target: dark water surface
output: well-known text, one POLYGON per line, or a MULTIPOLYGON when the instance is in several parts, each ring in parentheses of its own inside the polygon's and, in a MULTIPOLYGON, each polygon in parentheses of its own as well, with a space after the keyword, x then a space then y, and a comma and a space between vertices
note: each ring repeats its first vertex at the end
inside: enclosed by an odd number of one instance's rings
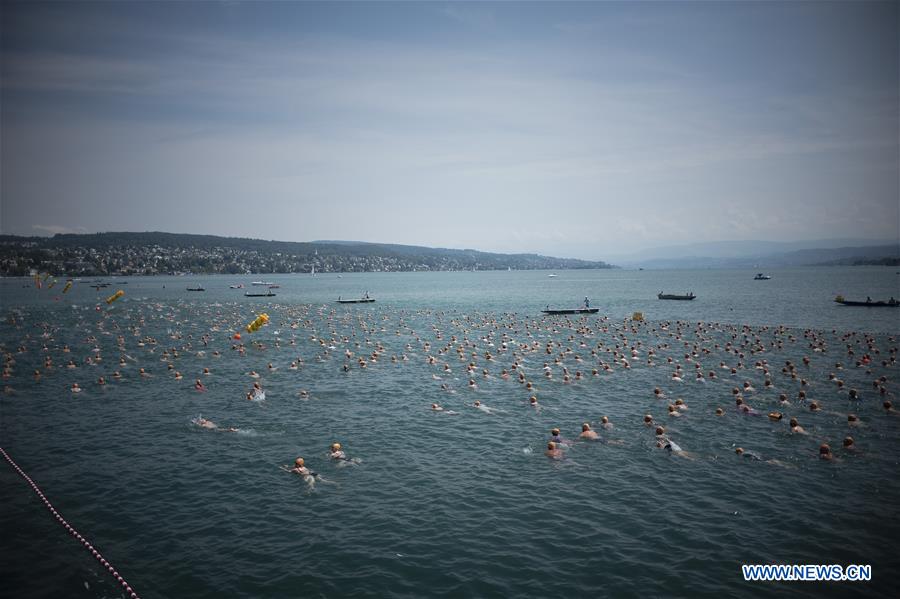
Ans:
MULTIPOLYGON (((845 308, 830 301, 839 293, 850 299, 900 297, 900 277, 890 268, 814 268, 773 271, 771 281, 756 281, 745 271, 587 271, 424 273, 265 277, 281 286, 274 298, 248 298, 230 285, 260 277, 133 278, 98 292, 82 280, 64 297, 60 288, 36 290, 28 279, 2 279, 0 336, 7 366, 0 406, 2 445, 70 522, 106 556, 142 597, 559 596, 889 595, 898 560, 900 416, 885 413, 882 400, 897 402, 899 365, 890 363, 890 349, 900 347, 900 309, 845 308), (872 564, 871 583, 747 583, 741 577, 741 563, 872 564), (584 422, 594 423, 602 442, 572 441, 560 461, 542 454, 552 426, 573 440, 584 422), (541 308, 577 305, 586 295, 601 312, 591 317, 541 317, 541 308), (325 479, 313 487, 279 467, 299 456, 325 479), (641 422, 649 413, 686 454, 657 449, 653 430, 641 422), (272 318, 258 333, 242 333, 245 352, 240 356, 231 337, 262 311, 272 318), (742 395, 759 415, 738 414, 731 390, 747 381, 757 390, 742 395), (342 468, 328 456, 328 446, 336 440, 360 463, 342 468), (698 294, 693 302, 658 301, 657 292, 698 294), (359 297, 368 290, 375 304, 336 305, 336 297, 359 297), (200 415, 238 433, 202 429, 193 422, 200 415), (667 416, 667 406, 679 397, 689 406, 678 418, 667 416), (264 402, 245 399, 255 380, 267 392, 264 402), (816 459, 822 442, 833 447, 835 461, 816 459), (808 434, 790 434, 788 418, 797 417, 808 434), (120 287, 127 294, 109 307, 101 301, 120 287), (696 383, 696 364, 718 376, 696 383), (736 445, 758 454, 760 461, 734 455, 736 445), (856 439, 856 452, 840 448, 847 434, 856 439), (634 311, 644 311, 646 323, 626 321, 634 311), (796 379, 781 371, 787 360, 796 366, 796 379), (518 380, 517 358, 533 391, 518 380), (495 410, 491 415, 472 406, 475 399, 495 410), (614 423, 610 431, 597 425, 604 414, 614 423), (775 409, 785 414, 777 423, 764 415, 775 409), (860 426, 848 427, 849 412, 859 415, 860 426), (458 415, 431 411, 433 401, 458 415), (671 379, 680 364, 684 382, 671 379), (186 292, 200 282, 207 292, 186 292), (200 377, 208 390, 192 389, 200 377)), ((123 591, 51 516, 25 482, 5 463, 1 468, 4 595, 14 597, 120 597, 123 591)))

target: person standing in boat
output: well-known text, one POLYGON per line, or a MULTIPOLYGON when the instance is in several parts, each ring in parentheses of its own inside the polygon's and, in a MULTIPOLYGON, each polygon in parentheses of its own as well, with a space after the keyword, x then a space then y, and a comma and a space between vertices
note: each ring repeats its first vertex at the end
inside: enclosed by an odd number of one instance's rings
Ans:
POLYGON ((587 296, 584 299, 584 307, 586 308, 590 308, 590 302, 587 296))

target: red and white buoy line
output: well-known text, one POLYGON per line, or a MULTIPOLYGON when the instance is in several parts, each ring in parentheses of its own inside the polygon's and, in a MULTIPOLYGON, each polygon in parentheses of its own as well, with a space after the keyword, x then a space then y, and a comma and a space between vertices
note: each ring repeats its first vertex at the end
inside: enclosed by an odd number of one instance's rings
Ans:
POLYGON ((123 588, 130 599, 139 599, 138 595, 119 573, 115 569, 75 528, 70 525, 54 507, 46 497, 38 486, 15 462, 1 446, 0 452, 15 470, 20 475, 26 480, 48 509, 60 524, 64 526, 67 531, 90 552, 93 556, 115 579, 123 588))

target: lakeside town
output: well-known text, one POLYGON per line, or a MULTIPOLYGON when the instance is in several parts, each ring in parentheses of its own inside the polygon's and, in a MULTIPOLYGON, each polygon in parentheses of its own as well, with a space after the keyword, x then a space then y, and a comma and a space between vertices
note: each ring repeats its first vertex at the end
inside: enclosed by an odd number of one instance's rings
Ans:
POLYGON ((161 233, 103 233, 90 235, 57 235, 51 238, 0 236, 0 276, 26 276, 39 272, 57 276, 137 276, 192 274, 320 273, 552 269, 595 268, 612 268, 603 262, 556 258, 530 254, 498 254, 474 251, 348 242, 317 242, 305 243, 253 240, 208 236, 161 233))

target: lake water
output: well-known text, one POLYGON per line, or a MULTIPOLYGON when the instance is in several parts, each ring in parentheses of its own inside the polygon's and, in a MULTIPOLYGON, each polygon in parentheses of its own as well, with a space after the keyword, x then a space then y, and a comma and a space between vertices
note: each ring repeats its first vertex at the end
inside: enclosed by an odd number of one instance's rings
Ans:
MULTIPOLYGON (((897 403, 899 366, 889 360, 900 343, 900 309, 842 307, 831 300, 900 297, 900 277, 892 267, 777 269, 770 281, 754 281, 747 271, 616 271, 421 273, 263 276, 280 286, 272 298, 244 298, 254 277, 136 277, 97 292, 84 280, 63 296, 62 285, 36 290, 29 279, 0 280, 5 377, 0 403, 2 446, 35 481, 64 517, 113 563, 141 597, 657 596, 892 596, 898 535, 900 416, 883 410, 885 399, 897 403), (872 564, 873 580, 867 583, 748 583, 741 578, 741 563, 872 564), (598 315, 541 317, 542 308, 577 306, 588 295, 598 315), (300 455, 321 476, 315 487, 281 468, 300 455), (569 441, 560 461, 543 455, 553 426, 569 441), (642 424, 648 413, 685 454, 658 448, 654 428, 642 424), (738 413, 732 391, 746 382, 756 389, 741 394, 757 415, 738 413), (359 463, 343 467, 328 454, 335 440, 359 463), (575 441, 583 422, 591 422, 603 441, 575 441), (337 305, 334 299, 358 297, 369 291, 375 304, 337 305), (659 292, 697 294, 692 302, 656 300, 659 292), (270 323, 251 335, 242 329, 262 311, 270 323), (266 391, 264 402, 245 399, 255 381, 266 391), (679 418, 666 415, 676 398, 688 404, 679 418), (834 449, 832 462, 816 458, 822 442, 834 449), (194 423, 201 414, 222 428, 208 431, 194 423), (797 417, 807 434, 790 433, 790 417, 797 417), (108 307, 102 300, 118 289, 126 295, 108 307), (848 434, 856 440, 855 452, 840 447, 848 434), (780 422, 764 416, 775 409, 785 414, 780 422), (761 459, 738 457, 737 445, 761 459), (603 415, 613 423, 611 431, 598 426, 603 415), (435 401, 456 415, 429 409, 435 401), (640 310, 647 322, 626 320, 640 310), (851 411, 861 424, 847 426, 851 411)), ((9 597, 119 597, 123 591, 56 521, 24 481, 6 464, 0 468, 4 554, 0 571, 9 597)))

